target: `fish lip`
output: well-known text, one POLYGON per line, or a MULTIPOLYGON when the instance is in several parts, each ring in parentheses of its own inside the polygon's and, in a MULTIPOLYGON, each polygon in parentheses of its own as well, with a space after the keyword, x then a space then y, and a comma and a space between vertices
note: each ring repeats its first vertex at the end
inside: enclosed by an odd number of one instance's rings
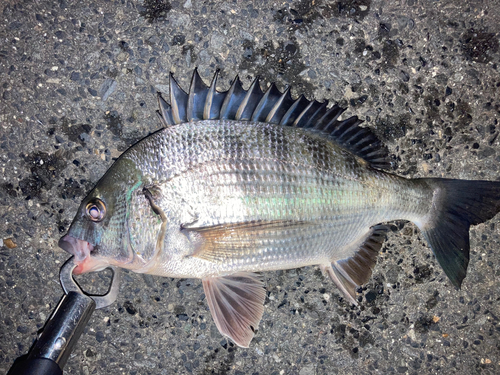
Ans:
POLYGON ((75 262, 81 262, 91 255, 89 254, 94 250, 95 246, 90 243, 86 241, 81 240, 67 234, 61 238, 58 243, 58 246, 62 249, 71 254, 75 257, 75 262))
POLYGON ((109 264, 91 256, 91 252, 98 248, 94 245, 86 241, 78 239, 68 234, 59 239, 58 246, 74 256, 74 262, 76 266, 73 270, 73 274, 77 275, 89 272, 101 270, 109 266, 109 264))

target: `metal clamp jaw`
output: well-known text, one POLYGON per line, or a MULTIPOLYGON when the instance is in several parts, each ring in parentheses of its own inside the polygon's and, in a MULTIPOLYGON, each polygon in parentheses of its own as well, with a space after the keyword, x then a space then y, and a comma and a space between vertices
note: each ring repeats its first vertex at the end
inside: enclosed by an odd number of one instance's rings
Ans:
POLYGON ((27 355, 17 359, 7 375, 27 375, 62 374, 62 369, 66 363, 73 349, 89 320, 94 310, 108 306, 116 300, 119 288, 119 269, 112 267, 113 275, 111 285, 107 293, 101 296, 89 295, 83 292, 73 278, 72 272, 76 266, 72 256, 60 269, 60 281, 65 294, 47 322, 42 333, 35 342, 27 355))
POLYGON ((110 287, 105 295, 90 295, 82 291, 78 284, 77 284, 73 278, 73 270, 78 265, 74 263, 74 258, 73 256, 67 260, 60 270, 60 283, 66 295, 73 292, 90 297, 95 303, 95 309, 105 308, 115 302, 119 291, 120 275, 118 268, 110 266, 109 268, 113 271, 113 275, 110 287))

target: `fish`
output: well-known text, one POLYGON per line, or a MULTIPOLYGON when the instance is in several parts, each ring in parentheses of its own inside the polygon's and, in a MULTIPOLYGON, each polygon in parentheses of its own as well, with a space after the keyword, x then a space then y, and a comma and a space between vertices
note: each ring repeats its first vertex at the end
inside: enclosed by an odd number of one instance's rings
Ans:
POLYGON ((492 219, 500 210, 500 182, 431 178, 409 179, 393 174, 388 149, 370 128, 361 125, 363 121, 355 116, 340 120, 345 108, 327 101, 310 100, 302 95, 294 99, 289 88, 282 91, 273 83, 264 91, 257 77, 246 90, 237 76, 227 91, 217 91, 217 72, 208 86, 195 69, 188 92, 182 89, 171 74, 169 87, 170 103, 158 92, 159 115, 163 128, 139 141, 120 156, 83 200, 67 233, 59 241, 59 247, 73 255, 76 263, 75 274, 98 271, 110 266, 125 268, 134 272, 174 278, 201 278, 208 307, 220 333, 241 347, 249 347, 263 314, 266 294, 261 272, 317 265, 333 282, 350 304, 358 305, 357 288, 369 280, 388 230, 387 223, 396 220, 412 221, 420 230, 443 270, 454 286, 460 287, 466 275, 470 252, 469 227, 492 219))

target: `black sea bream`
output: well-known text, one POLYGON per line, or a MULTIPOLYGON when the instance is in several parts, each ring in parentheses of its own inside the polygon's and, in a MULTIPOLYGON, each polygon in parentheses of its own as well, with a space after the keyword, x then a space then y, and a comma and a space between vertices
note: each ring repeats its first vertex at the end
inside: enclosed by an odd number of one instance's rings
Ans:
POLYGON ((500 182, 435 179, 406 179, 384 171, 388 169, 387 150, 369 129, 361 127, 358 117, 338 120, 344 109, 301 97, 293 99, 288 89, 282 93, 273 84, 263 93, 257 80, 245 91, 237 78, 227 92, 217 92, 215 76, 210 86, 206 86, 195 70, 188 94, 170 77, 170 105, 159 94, 160 116, 165 128, 142 140, 122 154, 83 201, 67 235, 58 244, 74 256, 78 266, 74 273, 96 271, 112 265, 158 276, 201 279, 210 310, 220 332, 242 347, 248 346, 262 317, 266 290, 257 272, 317 265, 329 276, 350 302, 356 304, 356 288, 368 281, 387 229, 382 223, 398 219, 411 221, 418 226, 453 285, 459 286, 465 276, 469 258, 469 227, 492 218, 500 209, 500 182))

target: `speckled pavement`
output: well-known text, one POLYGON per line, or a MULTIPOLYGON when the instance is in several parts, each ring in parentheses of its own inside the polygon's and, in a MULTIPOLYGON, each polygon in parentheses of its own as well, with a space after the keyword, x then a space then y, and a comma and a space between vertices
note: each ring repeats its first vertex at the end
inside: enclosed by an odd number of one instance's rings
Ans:
MULTIPOLYGON (((385 141, 398 168, 393 172, 409 177, 438 177, 499 180, 500 145, 499 2, 409 0, 393 2, 362 0, 256 1, 129 1, 3 0, 0 5, 0 240, 0 373, 6 373, 15 359, 26 352, 61 297, 57 271, 68 256, 56 243, 68 228, 81 199, 123 150, 161 126, 156 117, 156 91, 168 92, 168 73, 172 71, 185 89, 195 66, 207 82, 217 68, 221 69, 220 89, 227 89, 237 73, 247 86, 256 75, 266 84, 276 81, 281 88, 292 84, 294 96, 303 93, 309 98, 326 99, 349 107, 346 116, 356 114, 385 141)), ((471 263, 461 291, 452 287, 414 225, 395 222, 400 229, 388 234, 371 281, 360 290, 358 308, 346 304, 332 283, 313 267, 264 274, 268 294, 263 320, 249 349, 236 348, 219 334, 210 316, 200 280, 163 278, 126 273, 116 303, 95 312, 64 370, 68 374, 398 374, 500 374, 500 216, 471 229, 471 263)), ((106 282, 105 274, 87 275, 81 280, 89 290, 106 282)))

